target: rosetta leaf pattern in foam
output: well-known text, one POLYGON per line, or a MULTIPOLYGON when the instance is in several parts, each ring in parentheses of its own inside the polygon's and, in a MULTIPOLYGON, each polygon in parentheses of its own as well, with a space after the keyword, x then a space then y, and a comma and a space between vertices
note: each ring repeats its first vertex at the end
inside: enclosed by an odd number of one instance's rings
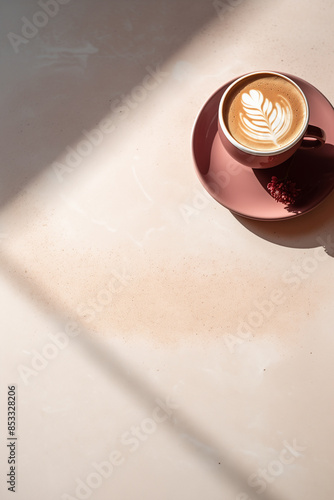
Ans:
POLYGON ((284 97, 280 96, 280 102, 273 103, 258 90, 252 89, 247 93, 242 94, 241 102, 243 110, 240 114, 240 125, 245 136, 252 140, 264 143, 272 143, 278 147, 280 140, 289 129, 291 124, 292 111, 289 103, 284 97))

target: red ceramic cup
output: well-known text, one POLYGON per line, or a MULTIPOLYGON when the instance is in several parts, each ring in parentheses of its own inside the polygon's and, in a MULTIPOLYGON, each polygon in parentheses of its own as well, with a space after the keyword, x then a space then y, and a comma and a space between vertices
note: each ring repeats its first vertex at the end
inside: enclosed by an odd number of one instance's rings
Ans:
POLYGON ((298 148, 313 148, 318 147, 324 144, 326 139, 325 132, 318 127, 309 124, 309 106, 306 98, 303 92, 298 85, 289 78, 279 73, 270 71, 260 71, 244 75, 234 81, 227 89, 224 93, 220 101, 218 113, 218 131, 221 142, 229 154, 238 162, 252 168, 267 168, 276 166, 284 162, 295 153, 298 148), (298 135, 294 137, 292 141, 282 147, 264 151, 259 148, 250 148, 237 141, 231 134, 224 120, 224 113, 227 99, 238 84, 242 84, 242 80, 245 80, 252 76, 263 76, 278 76, 290 82, 300 93, 304 102, 305 109, 303 125, 298 135))

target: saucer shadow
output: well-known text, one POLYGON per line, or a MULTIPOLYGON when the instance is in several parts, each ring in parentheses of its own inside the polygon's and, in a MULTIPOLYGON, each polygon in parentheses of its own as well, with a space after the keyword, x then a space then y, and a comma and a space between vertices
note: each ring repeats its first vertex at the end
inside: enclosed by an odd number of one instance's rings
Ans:
MULTIPOLYGON (((302 215, 289 219, 284 219, 280 221, 263 221, 249 219, 239 215, 233 214, 238 221, 251 232, 266 240, 279 245, 295 248, 311 248, 323 246, 328 254, 334 257, 334 196, 332 192, 334 184, 334 147, 331 143, 312 150, 301 149, 297 151, 289 169, 288 177, 301 191, 294 205, 287 206, 285 210, 302 215), (315 199, 320 204, 313 209, 315 199)), ((253 171, 263 189, 267 190, 267 185, 273 175, 279 179, 284 177, 288 170, 290 159, 277 167, 267 169, 258 169, 253 171)))

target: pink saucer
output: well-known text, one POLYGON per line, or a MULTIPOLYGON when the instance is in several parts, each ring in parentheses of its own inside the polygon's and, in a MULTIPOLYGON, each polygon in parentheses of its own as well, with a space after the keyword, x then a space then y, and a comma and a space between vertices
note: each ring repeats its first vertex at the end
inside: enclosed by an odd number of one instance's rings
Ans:
POLYGON ((292 218, 308 212, 314 208, 330 194, 334 187, 334 109, 327 99, 313 86, 300 78, 287 74, 289 78, 293 79, 303 90, 308 100, 310 108, 310 124, 315 125, 326 131, 326 145, 312 150, 298 150, 293 161, 293 165, 289 173, 289 177, 302 192, 294 205, 288 206, 276 202, 267 191, 266 186, 272 176, 283 177, 286 171, 287 164, 268 169, 251 169, 240 164, 230 157, 221 143, 217 133, 217 112, 220 99, 225 90, 233 81, 227 83, 213 94, 203 107, 198 116, 194 125, 192 139, 193 155, 198 175, 203 185, 210 195, 225 207, 239 215, 254 219, 265 220, 278 220, 292 218))

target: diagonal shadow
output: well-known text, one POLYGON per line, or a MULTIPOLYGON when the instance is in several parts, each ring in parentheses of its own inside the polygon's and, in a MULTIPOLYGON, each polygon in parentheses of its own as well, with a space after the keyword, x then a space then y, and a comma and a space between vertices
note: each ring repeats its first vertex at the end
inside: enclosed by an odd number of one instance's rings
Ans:
MULTIPOLYGON (((248 472, 240 469, 229 457, 228 449, 218 449, 216 444, 207 433, 196 425, 191 416, 177 409, 177 419, 166 421, 171 432, 177 437, 182 437, 182 444, 205 461, 209 459, 212 464, 221 464, 221 468, 209 469, 222 481, 228 481, 236 486, 239 490, 253 498, 258 497, 254 491, 247 483, 248 472)), ((80 334, 76 338, 80 347, 90 354, 95 360, 99 367, 103 369, 106 374, 123 386, 125 390, 140 397, 142 405, 151 410, 153 401, 162 396, 142 378, 140 373, 129 373, 123 362, 114 352, 106 351, 102 346, 92 340, 86 327, 78 318, 73 318, 80 328, 80 334)), ((55 299, 49 295, 48 291, 35 283, 24 279, 24 269, 16 262, 12 262, 10 258, 2 253, 0 257, 0 266, 7 277, 23 292, 28 296, 32 295, 42 311, 64 321, 68 321, 73 315, 72 310, 65 310, 63 304, 58 304, 55 299)), ((285 500, 271 493, 263 492, 259 497, 263 500, 285 500)))
MULTIPOLYGON (((12 53, 8 41, 4 53, 2 72, 3 98, 1 105, 2 115, 8 119, 0 125, 0 142, 2 154, 2 182, 0 190, 0 203, 2 207, 47 166, 51 164, 69 145, 76 142, 82 135, 83 128, 90 130, 110 111, 110 103, 116 99, 122 100, 147 74, 147 66, 154 67, 174 53, 209 21, 217 16, 212 3, 205 0, 196 1, 180 0, 174 10, 161 0, 139 0, 110 2, 81 0, 80 6, 73 0, 53 19, 47 32, 43 30, 16 55, 12 53)), ((211 449, 210 458, 223 466, 224 478, 228 477, 240 489, 254 498, 254 491, 249 488, 245 476, 228 457, 228 450, 219 450, 208 434, 193 423, 191 417, 179 411, 179 421, 174 423, 168 422, 172 432, 182 436, 191 436, 185 443, 204 460, 208 453, 205 448, 211 449), (198 441, 206 445, 199 447, 193 445, 198 441)), ((152 401, 159 396, 138 374, 130 376, 121 360, 92 341, 84 325, 81 324, 80 346, 94 356, 106 373, 115 378, 129 391, 140 396, 143 403, 151 409, 152 401)), ((28 283, 23 277, 25 272, 17 263, 2 255, 0 261, 4 272, 19 288, 29 295, 33 293, 42 309, 63 319, 71 317, 73 311, 67 311, 51 296, 37 284, 28 283)), ((30 19, 36 9, 36 4, 21 1, 1 6, 7 21, 4 32, 12 31, 20 33, 20 18, 25 15, 30 19)), ((283 500, 267 493, 260 496, 265 500, 283 500)))
MULTIPOLYGON (((71 144, 75 144, 83 135, 83 130, 91 130, 117 105, 119 106, 144 79, 157 70, 159 65, 173 55, 207 23, 218 17, 213 2, 205 0, 179 0, 174 7, 163 0, 121 0, 111 1, 69 0, 50 21, 25 43, 18 44, 16 54, 7 36, 9 32, 22 36, 22 16, 31 21, 39 8, 35 1, 18 0, 1 4, 2 45, 1 56, 1 116, 7 118, 0 123, 0 147, 2 156, 0 196, 0 206, 4 205, 47 166, 53 163, 71 144)), ((233 15, 234 7, 226 6, 226 16, 233 15)))

